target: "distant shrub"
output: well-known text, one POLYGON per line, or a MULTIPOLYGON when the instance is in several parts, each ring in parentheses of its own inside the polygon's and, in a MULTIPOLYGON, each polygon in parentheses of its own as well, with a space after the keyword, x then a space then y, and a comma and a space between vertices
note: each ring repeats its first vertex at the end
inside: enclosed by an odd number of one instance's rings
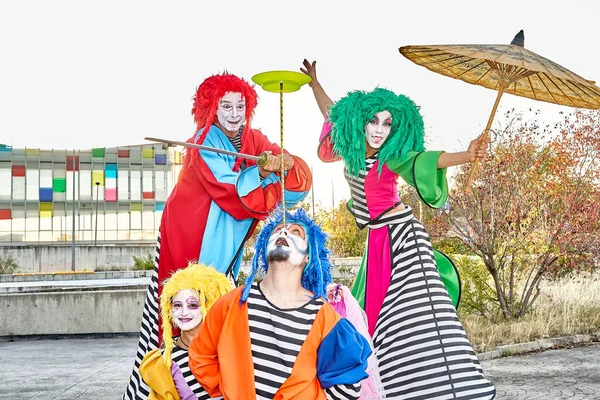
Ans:
POLYGON ((147 250, 145 255, 141 257, 132 256, 134 260, 134 270, 152 270, 155 268, 155 264, 153 255, 148 251, 147 250))
POLYGON ((18 264, 17 264, 15 259, 11 256, 9 255, 8 257, 4 258, 0 258, 0 274, 12 274, 16 272, 19 268, 18 264))

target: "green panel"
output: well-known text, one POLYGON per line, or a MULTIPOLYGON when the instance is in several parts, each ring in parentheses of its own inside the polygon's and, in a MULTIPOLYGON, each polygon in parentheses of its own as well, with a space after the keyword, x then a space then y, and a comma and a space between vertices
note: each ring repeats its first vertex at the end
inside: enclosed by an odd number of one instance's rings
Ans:
POLYGON ((92 150, 92 157, 105 157, 105 148, 95 148, 93 149, 92 150))
POLYGON ((66 192, 66 178, 53 178, 53 192, 56 193, 62 193, 66 192))

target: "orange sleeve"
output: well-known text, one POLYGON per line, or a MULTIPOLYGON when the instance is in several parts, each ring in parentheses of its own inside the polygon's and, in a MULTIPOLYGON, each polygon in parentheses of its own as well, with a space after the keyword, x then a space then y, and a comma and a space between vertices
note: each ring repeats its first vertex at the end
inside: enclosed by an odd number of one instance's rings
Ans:
POLYGON ((229 302, 226 301, 230 292, 219 299, 212 307, 207 314, 199 330, 194 337, 188 351, 189 355, 188 366, 198 381, 212 398, 222 396, 220 389, 221 373, 219 365, 218 352, 218 346, 224 319, 226 315, 229 302))

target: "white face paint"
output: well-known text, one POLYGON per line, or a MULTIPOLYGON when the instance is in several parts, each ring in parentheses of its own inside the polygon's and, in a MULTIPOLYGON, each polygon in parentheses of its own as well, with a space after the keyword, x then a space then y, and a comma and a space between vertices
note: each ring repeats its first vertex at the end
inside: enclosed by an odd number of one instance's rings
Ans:
POLYGON ((179 291, 172 301, 172 319, 176 326, 182 331, 190 331, 199 325, 202 321, 202 315, 200 309, 200 302, 198 296, 190 289, 186 289, 179 291))
POLYGON ((366 140, 369 146, 374 149, 379 149, 383 144, 387 138, 389 136, 392 124, 392 117, 390 111, 383 111, 376 114, 365 126, 365 130, 366 140))
POLYGON ((308 243, 306 239, 306 235, 303 226, 298 224, 287 224, 286 226, 280 225, 275 229, 269 240, 267 247, 267 253, 269 257, 279 261, 288 261, 294 265, 302 265, 308 252, 308 243))
POLYGON ((245 99, 242 98, 242 94, 238 92, 227 92, 219 101, 216 114, 218 121, 227 131, 234 132, 240 129, 245 121, 246 106, 245 99))

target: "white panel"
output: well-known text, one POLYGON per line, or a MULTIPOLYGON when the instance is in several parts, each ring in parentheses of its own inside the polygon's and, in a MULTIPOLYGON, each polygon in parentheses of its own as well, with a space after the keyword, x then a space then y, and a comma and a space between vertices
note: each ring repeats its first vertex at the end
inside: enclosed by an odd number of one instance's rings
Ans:
POLYGON ((12 186, 12 178, 11 169, 0 169, 0 198, 7 200, 10 199, 12 186))
POLYGON ((153 171, 143 171, 143 192, 151 192, 154 190, 153 187, 153 171))
POLYGON ((75 175, 75 200, 79 199, 79 190, 78 192, 79 186, 79 172, 74 172, 70 171, 67 173, 66 180, 66 199, 72 201, 73 199, 73 175, 75 175))
POLYGON ((121 200, 128 200, 129 198, 129 171, 118 170, 118 182, 117 186, 118 190, 118 199, 121 200))
POLYGON ((105 181, 105 188, 110 189, 116 189, 117 187, 117 179, 113 178, 106 178, 105 181))
POLYGON ((94 194, 92 194, 92 172, 88 170, 81 170, 79 173, 79 184, 80 182, 79 192, 82 199, 88 199, 95 198, 95 187, 94 190, 94 194))
POLYGON ((53 184, 52 178, 53 174, 52 170, 48 169, 44 169, 40 170, 40 187, 45 188, 52 188, 53 184))
MULTIPOLYGON (((130 171, 131 177, 130 183, 131 187, 130 194, 130 199, 133 200, 141 200, 141 171, 130 171)), ((142 229, 140 228, 131 228, 134 229, 142 229)))
POLYGON ((13 200, 25 200, 25 177, 14 177, 12 178, 13 188, 13 200))
POLYGON ((26 200, 39 200, 39 170, 31 169, 27 169, 26 174, 26 200))

